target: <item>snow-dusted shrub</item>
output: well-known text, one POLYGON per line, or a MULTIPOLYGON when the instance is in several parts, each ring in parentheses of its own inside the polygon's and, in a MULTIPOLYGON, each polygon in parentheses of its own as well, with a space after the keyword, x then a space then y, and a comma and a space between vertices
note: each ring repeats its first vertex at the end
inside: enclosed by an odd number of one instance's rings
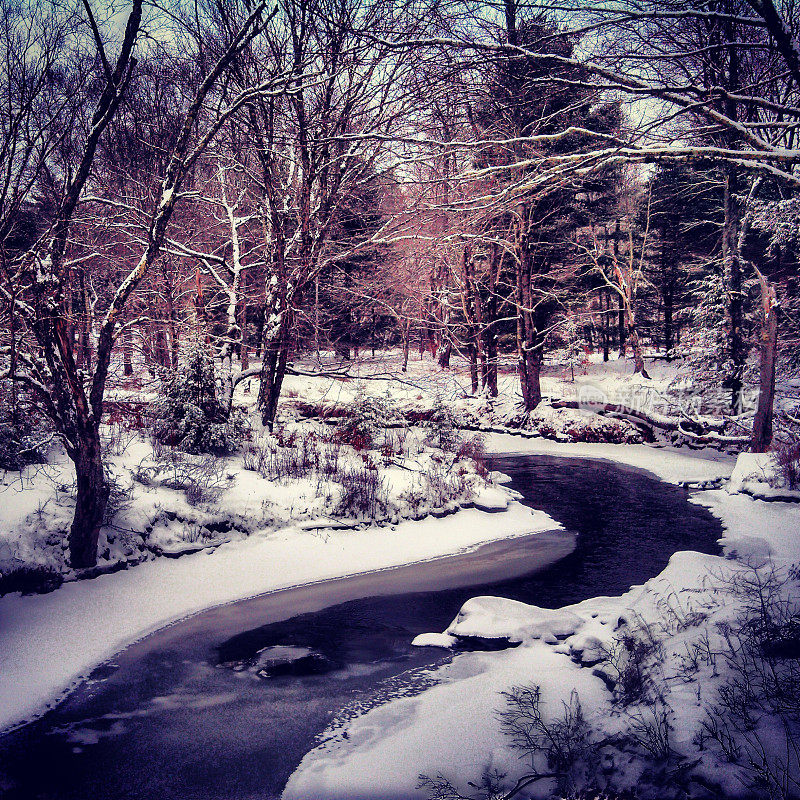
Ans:
POLYGON ((408 508, 412 516, 419 516, 422 509, 429 501, 427 486, 427 480, 418 475, 409 487, 401 492, 398 498, 401 504, 408 508))
POLYGON ((485 464, 486 451, 485 453, 485 437, 480 434, 473 434, 475 435, 463 438, 456 452, 457 459, 469 459, 474 463, 476 471, 481 477, 488 478, 488 470, 485 464))
POLYGON ((225 404, 217 395, 213 358, 201 345, 190 350, 181 366, 163 388, 163 397, 153 405, 152 435, 156 442, 193 454, 206 453, 221 455, 232 453, 241 445, 245 434, 244 418, 241 413, 234 409, 229 412, 225 404))
POLYGON ((606 659, 606 671, 612 675, 615 681, 614 690, 614 701, 623 707, 644 701, 652 701, 657 690, 653 680, 651 668, 653 660, 659 657, 661 652, 661 645, 654 632, 649 626, 642 624, 632 629, 623 629, 615 638, 606 659))
POLYGON ((63 582, 63 576, 57 571, 45 565, 35 565, 24 564, 14 566, 0 574, 0 596, 14 592, 20 592, 24 594, 41 594, 50 592, 60 587, 63 582))
MULTIPOLYGON (((315 471, 329 466, 327 462, 323 465, 324 456, 321 450, 323 446, 320 439, 315 432, 311 431, 300 437, 294 430, 288 434, 280 431, 274 437, 264 436, 246 446, 243 457, 243 467, 257 472, 267 479, 277 481, 305 478, 315 471)), ((338 454, 336 467, 338 470, 338 454)), ((342 445, 337 445, 337 451, 342 445)))
POLYGON ((243 450, 242 459, 242 465, 244 469, 264 475, 267 470, 267 462, 274 452, 277 446, 275 439, 269 436, 261 436, 251 442, 246 444, 243 450))
POLYGON ((599 762, 598 749, 592 737, 592 730, 585 717, 577 693, 573 691, 568 702, 564 703, 561 717, 546 719, 542 714, 540 688, 536 685, 513 688, 502 694, 506 705, 497 715, 512 748, 519 750, 530 765, 532 773, 519 781, 514 790, 507 782, 505 774, 494 770, 485 770, 480 784, 470 783, 471 788, 479 793, 464 795, 446 778, 421 775, 419 787, 427 791, 431 800, 464 800, 466 796, 491 800, 515 796, 526 785, 533 785, 543 779, 555 779, 558 793, 552 797, 578 797, 574 792, 580 787, 586 787, 598 770, 599 762))
POLYGON ((343 443, 333 440, 325 443, 321 450, 319 468, 321 474, 325 476, 332 477, 338 475, 340 470, 340 461, 343 443))
POLYGON ((562 441, 621 444, 641 443, 644 439, 641 431, 633 424, 627 420, 602 416, 603 415, 565 408, 554 408, 542 403, 530 412, 518 411, 505 420, 506 425, 536 432, 543 437, 562 441))
POLYGON ((126 481, 106 466, 105 480, 109 490, 109 494, 104 516, 104 525, 109 525, 113 520, 116 515, 130 506, 133 500, 132 484, 130 478, 126 481))
POLYGON ((726 760, 740 769, 757 796, 789 800, 800 796, 800 601, 797 596, 800 585, 800 569, 795 567, 788 571, 752 569, 737 574, 729 581, 729 588, 742 604, 742 610, 733 623, 721 626, 723 645, 717 657, 725 679, 717 693, 717 700, 709 709, 696 743, 710 746, 726 760))
POLYGON ((458 415, 453 411, 452 407, 445 404, 441 397, 437 396, 430 414, 423 425, 430 430, 426 438, 426 443, 439 448, 447 452, 456 452, 461 442, 459 427, 460 421, 458 415))
POLYGON ((124 455, 132 443, 138 438, 139 434, 138 430, 132 429, 121 421, 115 420, 108 425, 101 428, 102 443, 104 452, 108 455, 119 456, 124 455))
POLYGON ((188 454, 177 450, 164 452, 163 457, 141 462, 133 476, 135 480, 145 485, 157 486, 184 491, 188 504, 195 505, 205 503, 216 502, 230 483, 233 476, 226 473, 224 464, 214 456, 188 454))
POLYGON ((657 700, 652 703, 646 705, 640 710, 629 716, 628 736, 656 762, 666 762, 673 754, 671 735, 673 726, 670 720, 674 713, 669 705, 661 700, 657 700))
POLYGON ((388 398, 364 395, 351 406, 348 416, 340 421, 336 428, 335 435, 340 442, 348 444, 358 450, 373 449, 386 427, 401 421, 402 417, 388 398))
POLYGON ((37 410, 24 393, 18 391, 16 405, 12 406, 12 395, 10 380, 0 381, 0 469, 9 470, 19 470, 28 465, 45 461, 45 443, 49 438, 50 426, 45 418, 37 410))
POLYGON ((502 694, 507 706, 498 715, 504 732, 510 737, 512 747, 525 752, 532 761, 538 753, 542 753, 550 770, 558 775, 562 789, 572 789, 573 770, 588 756, 590 747, 590 728, 584 716, 578 695, 573 690, 569 702, 564 704, 562 717, 547 721, 542 715, 540 688, 535 686, 516 687, 502 694))
POLYGON ((453 500, 464 499, 467 493, 466 478, 462 471, 453 469, 453 465, 448 461, 440 461, 433 458, 426 475, 428 497, 433 507, 441 507, 453 500))
POLYGON ((387 504, 385 488, 377 470, 369 465, 365 465, 343 470, 337 478, 342 487, 342 492, 336 513, 361 519, 378 519, 385 515, 387 504))

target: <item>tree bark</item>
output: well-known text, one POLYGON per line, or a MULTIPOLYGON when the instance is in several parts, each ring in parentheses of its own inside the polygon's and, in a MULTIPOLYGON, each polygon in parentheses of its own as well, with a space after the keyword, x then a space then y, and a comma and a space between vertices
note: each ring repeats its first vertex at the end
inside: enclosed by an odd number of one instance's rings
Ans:
POLYGON ((132 333, 130 327, 126 327, 123 332, 122 337, 123 371, 125 377, 129 377, 133 375, 132 355, 132 333))
POLYGON ((247 332, 248 308, 246 302, 242 305, 241 316, 241 323, 240 327, 241 331, 240 348, 240 367, 242 371, 249 369, 249 344, 247 332))
POLYGON ((530 276, 530 263, 524 252, 516 265, 517 281, 517 301, 518 305, 517 324, 518 366, 523 402, 525 411, 533 410, 541 401, 540 373, 542 353, 531 309, 530 276))
POLYGON ((411 324, 410 319, 406 319, 401 324, 403 348, 403 353, 402 372, 407 372, 408 366, 410 346, 411 324))
POLYGON ((449 341, 442 341, 440 344, 437 355, 437 362, 439 367, 443 369, 450 369, 450 360, 452 351, 452 347, 449 341))
POLYGON ((778 329, 776 292, 765 277, 759 273, 761 288, 762 320, 761 328, 759 394, 756 413, 754 419, 751 446, 752 452, 766 452, 771 444, 773 431, 772 426, 774 400, 778 329))
POLYGON ((95 567, 97 559, 97 547, 100 529, 103 523, 109 495, 109 488, 105 479, 99 434, 96 426, 92 422, 79 438, 76 451, 70 454, 76 469, 77 487, 77 496, 74 516, 69 535, 70 564, 75 569, 95 567))
POLYGON ((739 205, 735 197, 737 175, 732 167, 726 173, 724 196, 724 218, 722 242, 723 246, 723 259, 726 287, 729 295, 727 329, 730 365, 722 384, 730 391, 730 404, 732 411, 741 407, 744 368, 746 356, 746 350, 743 334, 743 301, 742 268, 738 246, 740 215, 739 205))

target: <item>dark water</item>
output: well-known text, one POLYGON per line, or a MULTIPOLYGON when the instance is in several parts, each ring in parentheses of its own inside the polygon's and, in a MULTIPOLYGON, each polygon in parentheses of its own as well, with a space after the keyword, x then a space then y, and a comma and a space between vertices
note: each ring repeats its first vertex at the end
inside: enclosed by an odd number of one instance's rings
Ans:
MULTIPOLYGON (((424 688, 425 668, 451 657, 439 649, 409 647, 416 633, 444 630, 468 597, 491 593, 553 608, 598 595, 616 595, 660 572, 673 552, 686 548, 715 553, 721 525, 703 508, 687 502, 687 493, 640 472, 596 461, 538 457, 495 458, 491 466, 509 474, 529 505, 542 509, 579 536, 573 552, 547 569, 529 574, 541 561, 535 536, 502 543, 482 556, 461 557, 456 568, 436 574, 436 566, 360 577, 247 601, 205 613, 148 637, 99 669, 61 705, 40 720, 0 739, 0 797, 10 800, 132 798, 251 800, 277 797, 290 774, 337 711, 424 688), (452 588, 410 592, 435 582, 452 588), (497 582, 498 572, 515 577, 497 582)), ((551 540, 563 549, 563 533, 551 540)))

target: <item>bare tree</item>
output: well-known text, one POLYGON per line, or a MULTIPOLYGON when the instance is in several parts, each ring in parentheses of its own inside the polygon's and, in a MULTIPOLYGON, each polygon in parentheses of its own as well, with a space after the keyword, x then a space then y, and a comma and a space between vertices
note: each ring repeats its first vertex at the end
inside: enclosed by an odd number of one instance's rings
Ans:
MULTIPOLYGON (((6 373, 35 391, 53 420, 77 471, 77 494, 75 514, 70 533, 70 557, 73 567, 90 567, 96 562, 98 533, 103 520, 109 491, 104 471, 99 431, 105 392, 113 352, 125 306, 159 256, 175 206, 181 198, 183 184, 205 148, 224 123, 254 90, 236 98, 231 106, 207 105, 215 96, 217 84, 235 58, 261 32, 263 5, 259 5, 224 43, 198 79, 193 93, 185 106, 158 191, 148 215, 147 238, 132 269, 117 283, 97 323, 93 363, 79 370, 70 337, 67 285, 70 276, 66 257, 71 223, 89 180, 100 139, 119 108, 137 62, 134 57, 142 16, 142 0, 134 0, 116 61, 109 61, 106 43, 87 2, 84 6, 85 16, 100 64, 103 88, 95 108, 90 127, 64 177, 58 206, 43 236, 4 266, 4 280, 0 290, 25 330, 14 367, 6 373)), ((43 158, 40 173, 45 174, 49 165, 43 158)))

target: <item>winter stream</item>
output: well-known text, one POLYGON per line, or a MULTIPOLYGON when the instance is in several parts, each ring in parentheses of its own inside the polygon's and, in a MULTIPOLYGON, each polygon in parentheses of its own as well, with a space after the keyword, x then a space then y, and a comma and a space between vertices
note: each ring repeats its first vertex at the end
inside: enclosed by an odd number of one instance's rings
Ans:
POLYGON ((617 595, 657 574, 676 550, 715 552, 721 524, 703 508, 689 502, 686 491, 629 468, 593 460, 514 456, 492 459, 491 467, 510 475, 527 504, 543 510, 578 536, 561 531, 503 541, 447 559, 278 592, 211 610, 160 631, 123 651, 43 718, 0 739, 0 795, 8 800, 112 798, 258 800, 278 798, 287 779, 327 726, 389 697, 425 690, 428 668, 453 656, 446 650, 410 646, 417 633, 445 630, 465 600, 480 594, 495 594, 543 606, 558 607, 598 595, 617 595))

